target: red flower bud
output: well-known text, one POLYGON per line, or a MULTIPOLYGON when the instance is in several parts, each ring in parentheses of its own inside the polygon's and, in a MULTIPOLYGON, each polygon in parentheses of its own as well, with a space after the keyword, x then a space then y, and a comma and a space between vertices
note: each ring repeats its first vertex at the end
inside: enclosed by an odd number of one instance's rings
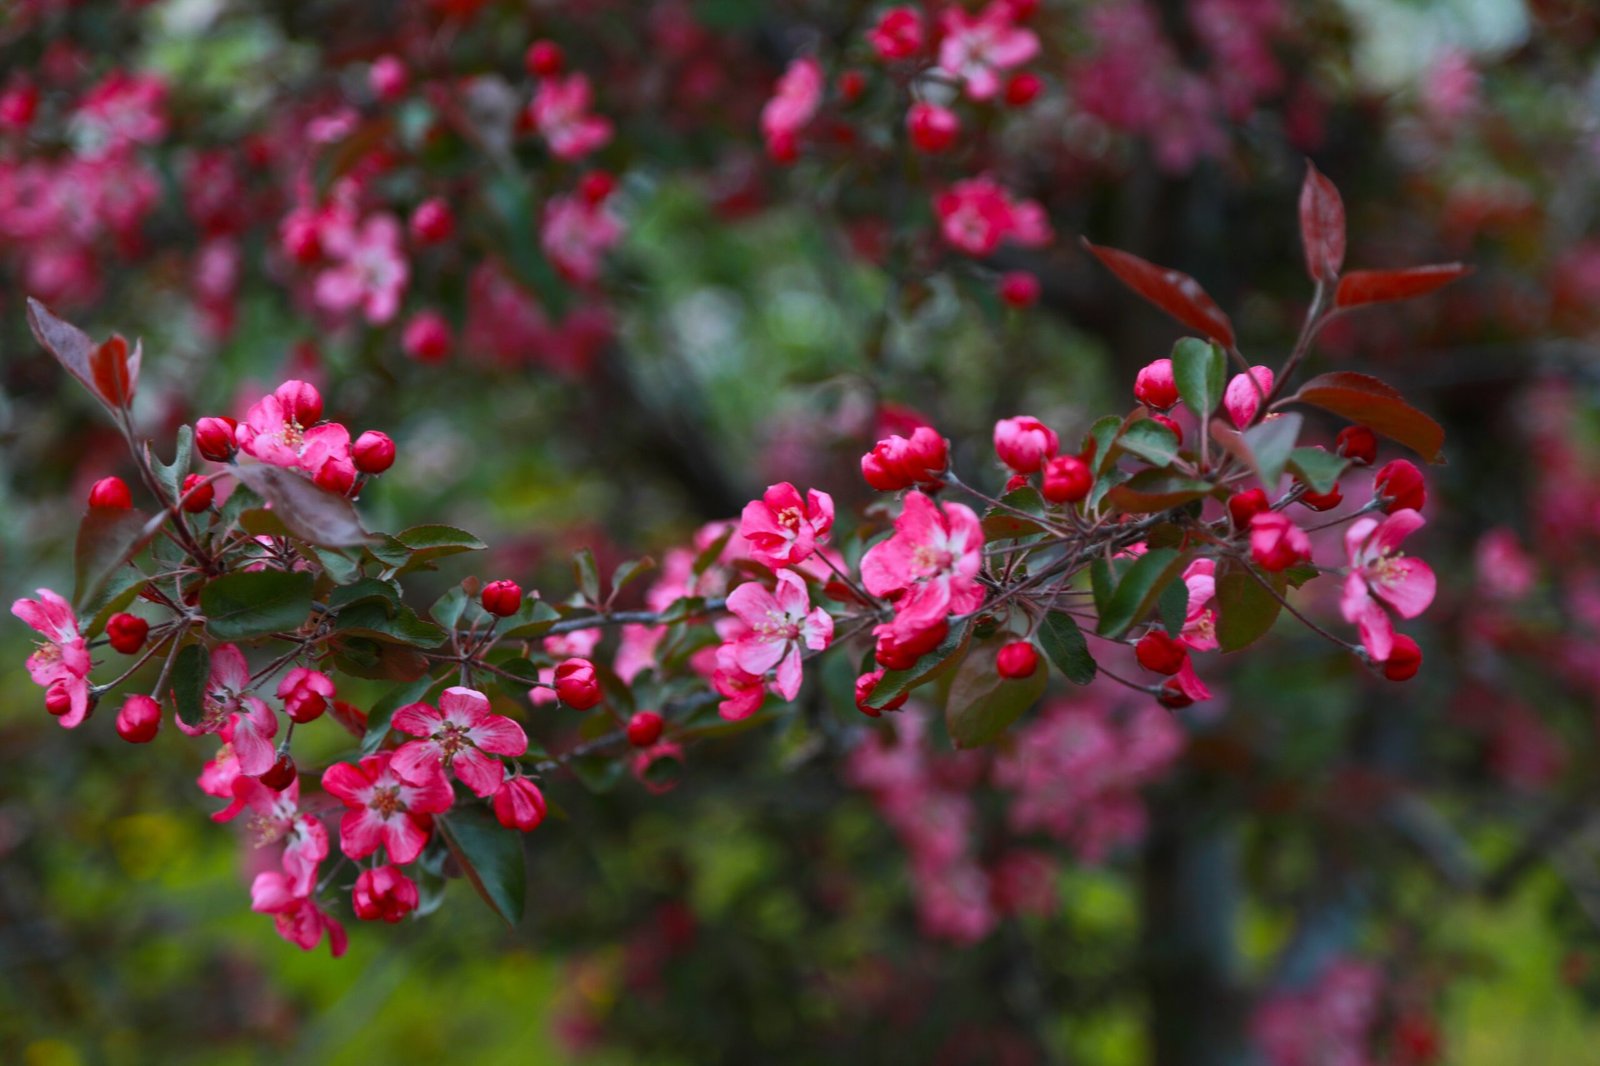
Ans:
POLYGON ((274 791, 280 792, 289 787, 297 778, 298 772, 295 762, 288 753, 284 751, 275 761, 258 779, 262 785, 274 791))
POLYGON ((1042 81, 1036 74, 1025 71, 1014 74, 1005 85, 1004 96, 1006 103, 1014 107, 1024 107, 1038 97, 1043 87, 1042 81))
POLYGON ((125 701, 117 716, 115 723, 116 731, 121 738, 130 743, 140 744, 149 742, 156 736, 161 723, 162 711, 157 701, 146 695, 131 695, 125 701))
POLYGON ((1228 501, 1228 509, 1236 530, 1245 530, 1250 528, 1252 518, 1257 514, 1267 511, 1270 505, 1267 495, 1262 489, 1256 488, 1235 494, 1228 501))
POLYGON ((64 682, 57 682, 48 688, 45 695, 45 709, 52 715, 58 717, 65 715, 71 710, 72 700, 70 692, 64 682))
POLYGON ((407 321, 402 334, 402 349, 408 356, 422 363, 440 362, 448 356, 452 345, 451 327, 445 318, 436 311, 427 310, 419 312, 407 321))
POLYGON ((294 262, 304 265, 313 263, 321 257, 320 233, 315 219, 303 214, 295 213, 286 218, 280 227, 280 242, 285 252, 294 262))
POLYGON ((1041 287, 1037 277, 1029 271, 1010 271, 1001 278, 998 293, 1003 302, 1014 308, 1025 309, 1034 305, 1039 299, 1041 287))
POLYGON ((1422 474, 1413 464, 1405 460, 1394 460, 1381 469, 1375 477, 1374 494, 1386 501, 1383 509, 1386 514, 1405 509, 1421 510, 1426 500, 1426 489, 1422 474))
POLYGON ((1005 487, 1005 492, 1008 493, 1024 487, 1029 484, 1029 479, 1028 475, 1020 474, 1013 474, 1008 480, 1005 487))
POLYGON ((496 580, 485 585, 481 594, 482 607, 491 614, 505 618, 518 612, 522 604, 523 593, 519 585, 511 580, 496 580))
POLYGON ((583 200, 591 206, 597 206, 609 199, 616 187, 616 179, 610 172, 603 170, 596 170, 585 174, 579 183, 578 190, 583 200))
POLYGON ((408 86, 409 74, 403 62, 397 57, 390 53, 377 58, 370 67, 368 75, 369 85, 376 97, 387 102, 392 102, 403 96, 408 86))
POLYGON ((1181 425, 1175 420, 1161 413, 1152 413, 1149 419, 1163 426, 1173 433, 1179 445, 1183 443, 1184 435, 1181 425))
POLYGON ((1162 630, 1157 629, 1149 632, 1136 643, 1135 650, 1136 656, 1141 665, 1147 669, 1160 674, 1173 675, 1181 670, 1188 657, 1187 648, 1162 630))
POLYGON ((1072 503, 1084 499, 1090 492, 1094 479, 1088 465, 1080 457, 1067 455, 1051 458, 1045 466, 1041 493, 1045 499, 1053 503, 1072 503))
POLYGON ((1320 512, 1330 510, 1342 503, 1342 492, 1337 482, 1328 493, 1316 493, 1308 491, 1301 495, 1299 502, 1311 509, 1320 512))
POLYGON ((1181 688, 1176 679, 1169 679, 1162 686, 1157 698, 1158 702, 1166 708, 1175 710, 1185 708, 1193 704, 1195 700, 1181 688))
POLYGON ((1405 634, 1394 634, 1392 649, 1389 658, 1382 663, 1382 672, 1387 679, 1398 682, 1409 680, 1419 672, 1423 659, 1420 647, 1415 640, 1405 634))
POLYGON ((237 423, 233 418, 209 416, 196 421, 194 432, 195 449, 205 459, 216 462, 226 462, 232 459, 237 449, 235 434, 237 423))
POLYGON ((1278 512, 1267 511, 1255 515, 1251 520, 1251 551, 1253 560, 1264 569, 1273 572, 1278 572, 1310 559, 1312 550, 1309 537, 1286 516, 1278 512))
POLYGON ((189 513, 199 513, 211 506, 215 496, 214 484, 208 481, 201 474, 193 473, 186 476, 182 484, 180 496, 182 509, 189 513))
POLYGON ((885 673, 884 669, 877 669, 857 677, 855 684, 855 702, 858 710, 870 717, 879 717, 882 711, 895 711, 905 704, 909 697, 909 692, 902 692, 884 704, 876 702, 872 698, 875 690, 885 673))
POLYGON ((1353 425, 1342 429, 1336 437, 1336 453, 1349 459, 1355 464, 1365 466, 1370 465, 1376 460, 1377 440, 1372 430, 1365 426, 1353 425))
POLYGON ((993 440, 998 457, 1012 470, 1025 474, 1035 472, 1060 449, 1058 435, 1034 417, 1019 416, 998 421, 994 429, 993 440))
POLYGON ((352 894, 353 910, 358 918, 365 921, 382 920, 388 923, 396 923, 418 908, 420 897, 417 885, 398 866, 390 864, 362 871, 357 877, 352 894))
POLYGON ((312 426, 321 420, 323 411, 323 400, 315 386, 303 380, 291 379, 278 386, 273 392, 281 404, 286 415, 303 428, 312 426))
POLYGON ((506 779, 495 794, 493 804, 496 816, 504 827, 526 832, 534 829, 544 820, 546 813, 546 803, 537 785, 529 778, 518 776, 506 779))
POLYGON ((132 508, 131 492, 125 482, 118 477, 113 476, 99 480, 92 486, 88 501, 91 508, 127 510, 132 508))
POLYGON ((643 748, 653 745, 660 737, 663 731, 664 721, 661 715, 652 711, 639 711, 632 716, 626 727, 626 736, 631 746, 643 748))
POLYGON ((1139 371, 1134 383, 1134 396, 1143 404, 1154 409, 1165 410, 1174 405, 1179 399, 1171 358, 1162 358, 1152 361, 1139 371))
POLYGON ((449 240, 455 231, 455 219, 448 202, 439 197, 433 197, 419 204, 410 217, 409 226, 412 238, 418 245, 434 245, 449 240))
POLYGON ((889 625, 880 625, 873 630, 878 639, 875 652, 876 661, 888 670, 910 669, 921 656, 935 649, 948 635, 948 621, 941 619, 936 625, 915 632, 903 640, 898 640, 889 625))
POLYGON ((335 694, 335 685, 331 678, 321 672, 297 666, 280 681, 276 693, 283 700, 286 714, 295 722, 304 723, 314 720, 322 715, 335 694))
POLYGON ((1015 641, 1002 646, 996 654, 996 668, 999 675, 1007 679, 1023 679, 1033 675, 1038 665, 1038 655, 1032 643, 1028 641, 1015 641))
POLYGON ((851 69, 843 72, 838 78, 837 87, 839 95, 844 103, 849 104, 856 102, 864 93, 866 86, 866 77, 860 70, 851 69))
POLYGON ((925 101, 912 104, 907 113, 907 128, 913 145, 920 151, 930 154, 937 154, 946 151, 955 143, 960 131, 960 121, 954 111, 925 101))
POLYGON ((351 456, 357 470, 368 475, 380 474, 389 469, 395 460, 396 448, 392 439, 382 432, 369 430, 358 436, 351 446, 351 456))
POLYGON ((580 658, 569 658, 556 667, 554 675, 555 692, 560 700, 575 709, 585 711, 595 706, 601 701, 602 692, 594 666, 590 661, 580 658))
POLYGON ((128 613, 118 613, 109 620, 106 627, 108 641, 112 648, 121 654, 130 655, 137 653, 144 645, 150 626, 145 619, 128 613))
POLYGON ((564 66, 564 55, 559 45, 550 40, 538 40, 531 44, 524 57, 524 65, 529 74, 536 77, 550 77, 560 74, 564 66))
POLYGON ((861 460, 862 475, 872 487, 881 491, 892 491, 935 480, 946 468, 948 461, 948 445, 944 438, 930 427, 920 426, 907 438, 895 435, 879 441, 861 460))

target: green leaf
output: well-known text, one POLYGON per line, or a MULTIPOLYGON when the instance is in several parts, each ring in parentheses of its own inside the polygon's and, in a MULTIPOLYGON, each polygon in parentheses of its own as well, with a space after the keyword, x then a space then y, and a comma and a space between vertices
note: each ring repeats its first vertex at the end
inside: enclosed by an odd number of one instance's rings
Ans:
POLYGON ((360 579, 362 575, 360 559, 353 559, 342 550, 312 547, 311 552, 322 565, 329 576, 336 584, 347 585, 360 579))
POLYGON ((126 609, 137 597, 145 582, 145 576, 135 568, 127 567, 114 571, 102 585, 97 595, 93 596, 79 609, 81 632, 87 638, 98 636, 104 629, 111 616, 126 609))
POLYGON ((647 556, 636 560, 625 561, 617 566, 612 575, 611 584, 610 600, 614 601, 625 586, 656 569, 656 561, 651 557, 647 556))
POLYGON ((1226 382, 1226 357, 1222 349, 1214 343, 1194 338, 1182 338, 1175 344, 1171 356, 1176 384, 1181 398, 1203 423, 1222 399, 1226 382))
POLYGON ((1043 695, 1047 685, 1048 671, 1036 668, 1030 677, 1019 679, 1002 678, 996 670, 995 655, 1007 639, 997 637, 975 643, 957 669, 952 681, 946 707, 946 726, 953 743, 959 748, 972 748, 992 743, 1043 695))
POLYGON ((331 610, 338 611, 358 603, 375 602, 385 604, 394 609, 401 608, 400 591, 395 583, 374 578, 364 578, 351 584, 335 588, 328 596, 327 605, 331 610))
POLYGON ((422 525, 405 530, 395 536, 395 540, 408 550, 408 557, 399 565, 402 572, 428 567, 437 559, 466 552, 482 550, 487 547, 480 539, 465 531, 447 525, 422 525))
POLYGON ((342 635, 366 637, 383 641, 392 641, 418 648, 434 648, 444 643, 448 636, 447 632, 438 626, 421 619, 409 608, 401 605, 391 611, 383 603, 363 602, 341 610, 334 629, 342 635))
POLYGON ((542 636, 561 619, 561 615, 550 605, 541 599, 530 598, 526 598, 517 613, 505 619, 503 624, 508 627, 501 631, 502 638, 517 639, 527 639, 542 636))
POLYGON ((574 581, 585 598, 590 602, 598 605, 600 601, 600 581, 596 561, 591 550, 585 547, 575 552, 573 558, 574 581))
POLYGON ((1320 571, 1314 566, 1306 564, 1300 564, 1289 568, 1282 572, 1285 579, 1290 586, 1297 589, 1320 576, 1320 571))
POLYGON ((1107 469, 1112 457, 1112 446, 1123 425, 1123 419, 1114 415, 1106 415, 1095 421, 1091 426, 1086 436, 1095 443, 1093 470, 1097 473, 1107 469))
POLYGON ((256 492, 245 485, 237 484, 229 495, 227 501, 220 507, 217 528, 227 530, 236 526, 243 512, 263 507, 265 502, 256 492))
POLYGON ((167 492, 169 500, 176 502, 179 498, 183 480, 190 471, 193 434, 192 426, 185 424, 178 429, 173 461, 169 464, 162 463, 154 455, 147 442, 146 447, 146 456, 158 481, 167 492))
MULTIPOLYGON (((1045 532, 1043 525, 998 507, 991 507, 985 514, 981 522, 986 541, 1013 539, 1045 532)), ((1043 518, 1045 511, 1045 502, 1037 491, 1029 485, 1009 492, 1000 501, 1012 508, 1043 518)))
POLYGON ((1150 419, 1143 419, 1129 424, 1116 441, 1118 447, 1145 460, 1155 468, 1163 468, 1171 464, 1178 454, 1179 444, 1176 436, 1166 427, 1150 419))
POLYGON ((338 547, 368 544, 372 538, 363 528, 353 505, 347 497, 324 490, 299 474, 281 467, 255 463, 235 465, 232 472, 272 508, 282 522, 297 537, 317 546, 338 547))
POLYGON ((1169 583, 1157 599, 1157 612, 1168 635, 1176 639, 1184 628, 1189 604, 1189 593, 1187 584, 1180 579, 1169 583))
POLYGON ((1187 561, 1185 553, 1169 548, 1149 549, 1135 560, 1122 577, 1100 616, 1097 631, 1107 638, 1119 638, 1147 615, 1169 583, 1182 571, 1187 561))
POLYGON ((1298 439, 1302 425, 1302 417, 1296 414, 1285 414, 1269 418, 1244 431, 1243 437, 1255 459, 1256 470, 1265 488, 1272 490, 1281 477, 1284 466, 1298 439))
POLYGON ((218 640, 227 641, 244 640, 281 631, 294 631, 304 624, 311 610, 314 579, 310 572, 242 571, 223 575, 203 587, 200 594, 200 607, 205 614, 207 631, 218 640))
POLYGON ((1062 611, 1048 611, 1037 632, 1039 642, 1054 665, 1072 683, 1085 686, 1094 680, 1098 668, 1088 649, 1086 640, 1074 618, 1062 611))
MULTIPOLYGON (((1269 631, 1281 611, 1281 602, 1249 573, 1244 564, 1228 560, 1219 564, 1216 577, 1217 637, 1220 648, 1225 652, 1237 651, 1253 643, 1269 631)), ((1264 575, 1281 596, 1287 582, 1282 573, 1264 575)))
POLYGON ((956 663, 966 647, 970 637, 970 620, 963 618, 951 623, 947 635, 939 645, 919 658, 915 664, 906 670, 887 670, 873 690, 872 700, 876 706, 880 706, 940 675, 956 663))
POLYGON ((1302 447, 1293 449, 1287 464, 1299 478, 1309 486, 1311 492, 1319 494, 1330 492, 1351 463, 1348 459, 1315 447, 1302 447))
POLYGON ((522 835, 518 830, 504 828, 479 804, 458 804, 452 811, 438 819, 448 845, 474 887, 494 911, 511 926, 517 925, 523 917, 527 891, 522 835))
POLYGON ((1140 472, 1125 483, 1111 487, 1106 496, 1114 507, 1127 514, 1152 513, 1168 510, 1201 498, 1212 491, 1213 486, 1208 482, 1157 470, 1146 470, 1140 472))
POLYGON ((1097 617, 1103 616, 1108 609, 1117 584, 1126 568, 1126 560, 1107 561, 1103 556, 1096 556, 1092 561, 1090 567, 1091 586, 1097 617))
POLYGON ((159 526, 151 526, 149 517, 134 509, 91 508, 80 523, 74 554, 75 570, 74 603, 81 613, 96 597, 109 578, 136 555, 149 541, 159 526))
POLYGON ((697 579, 705 574, 718 560, 737 528, 730 524, 726 530, 709 544, 696 556, 691 570, 693 577, 697 579))
POLYGON ((199 727, 205 712, 205 701, 210 675, 210 651, 204 643, 194 643, 182 647, 177 653, 172 672, 172 691, 175 708, 181 721, 192 728, 199 727))
POLYGON ((1098 509, 1102 501, 1112 488, 1125 483, 1130 480, 1133 475, 1128 472, 1114 467, 1100 474, 1084 504, 1090 512, 1098 509))
MULTIPOLYGON (((465 612, 470 602, 465 590, 458 584, 453 586, 435 601, 428 611, 433 621, 447 631, 453 630, 465 612)), ((527 607, 529 603, 525 600, 521 608, 527 607)))
POLYGON ((390 724, 394 712, 401 707, 426 700, 429 690, 437 684, 442 689, 445 683, 425 677, 390 690, 368 713, 366 732, 361 743, 362 755, 372 754, 378 750, 390 731, 390 724))

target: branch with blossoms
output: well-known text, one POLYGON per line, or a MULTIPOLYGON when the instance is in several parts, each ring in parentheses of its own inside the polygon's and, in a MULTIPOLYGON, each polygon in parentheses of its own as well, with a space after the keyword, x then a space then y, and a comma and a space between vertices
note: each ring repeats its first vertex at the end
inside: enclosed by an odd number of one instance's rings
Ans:
POLYGON ((398 921, 441 891, 449 857, 508 922, 521 916, 524 878, 521 840, 547 813, 541 784, 569 769, 590 787, 609 787, 629 767, 649 789, 670 788, 689 742, 800 696, 810 661, 834 647, 871 655, 855 683, 855 707, 870 718, 901 708, 914 691, 943 702, 946 733, 957 748, 992 744, 1046 692, 1050 664, 1074 685, 1103 676, 1173 709, 1211 698, 1196 657, 1250 647, 1285 614, 1394 681, 1416 674, 1422 652, 1394 623, 1421 615, 1435 595, 1432 570, 1400 548, 1423 524, 1424 478, 1407 459, 1382 466, 1355 507, 1343 501, 1351 470, 1376 463, 1379 435, 1436 460, 1443 431, 1382 381, 1338 371, 1286 388, 1326 320, 1362 304, 1423 294, 1464 272, 1459 266, 1342 274, 1343 209, 1333 185, 1311 170, 1301 203, 1302 236, 1316 293, 1299 340, 1278 369, 1245 361, 1228 318, 1192 279, 1112 248, 1088 247, 1122 281, 1197 333, 1137 374, 1133 411, 1094 421, 1074 450, 1040 420, 1021 415, 997 422, 992 440, 1006 479, 952 469, 948 441, 929 425, 879 441, 860 461, 866 483, 886 496, 841 538, 831 495, 782 483, 665 556, 638 609, 616 610, 621 590, 655 569, 647 559, 621 565, 605 587, 591 554, 577 553, 574 596, 553 604, 507 580, 462 582, 420 614, 405 599, 406 578, 483 543, 448 525, 417 526, 391 535, 366 531, 353 502, 397 457, 393 440, 325 419, 321 395, 307 382, 287 381, 235 419, 209 416, 180 431, 170 464, 136 440, 129 414, 142 356, 118 336, 99 344, 34 302, 29 317, 37 339, 104 404, 126 436, 152 511, 136 510, 132 488, 115 477, 95 484, 78 536, 73 601, 44 588, 12 611, 46 638, 27 665, 63 727, 81 727, 109 694, 127 687, 114 727, 127 742, 151 742, 169 710, 184 735, 221 742, 198 780, 226 822, 246 812, 258 843, 280 847, 279 867, 255 878, 251 904, 299 947, 345 946, 333 896, 346 890, 358 919, 398 921), (306 796, 294 738, 321 718, 348 730, 353 748, 316 778, 319 797, 306 796), (1342 575, 1341 630, 1293 603, 1297 590, 1329 574, 1342 575), (585 713, 576 745, 549 752, 528 736, 563 713, 585 713), (1348 420, 1329 447, 1307 442, 1304 407, 1348 420), (348 678, 387 682, 388 693, 363 709, 338 698, 348 678), (1343 565, 1317 561, 1311 533, 1343 525, 1343 565), (110 681, 92 681, 100 646, 134 660, 110 681), (611 629, 620 633, 609 660, 596 652, 611 629), (1303 513, 1331 512, 1307 527, 1303 513))

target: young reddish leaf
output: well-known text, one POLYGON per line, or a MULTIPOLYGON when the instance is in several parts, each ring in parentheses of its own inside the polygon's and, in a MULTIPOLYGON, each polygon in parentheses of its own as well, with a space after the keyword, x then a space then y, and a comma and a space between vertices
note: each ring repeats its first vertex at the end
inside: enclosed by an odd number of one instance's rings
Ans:
POLYGON ((1308 271, 1313 281, 1332 281, 1337 277, 1342 266, 1346 244, 1344 207, 1338 189, 1308 161, 1306 174, 1299 199, 1299 211, 1301 231, 1308 271))
POLYGON ((135 383, 132 376, 127 342, 122 336, 116 334, 92 349, 89 355, 89 363, 98 393, 113 407, 125 407, 133 398, 135 383))
POLYGON ((97 384, 90 363, 90 356, 95 346, 88 336, 76 327, 57 317, 38 301, 29 296, 27 303, 27 316, 30 328, 38 342, 74 377, 92 393, 104 402, 104 396, 97 384))
POLYGON ((1357 372, 1339 371, 1319 376, 1305 383, 1297 393, 1283 401, 1305 403, 1366 425, 1375 431, 1411 449, 1430 462, 1440 462, 1444 436, 1444 429, 1431 418, 1409 405, 1398 392, 1380 380, 1357 372))
POLYGON ((236 476, 272 507, 277 516, 290 531, 314 545, 332 547, 369 544, 373 539, 363 528, 349 498, 326 491, 299 474, 277 466, 241 463, 232 469, 236 476))
POLYGON ((1233 348, 1235 337, 1230 320, 1193 277, 1181 272, 1158 266, 1128 252, 1095 245, 1084 238, 1084 246, 1122 281, 1140 295, 1183 324, 1218 341, 1226 348, 1233 348))
POLYGON ((1472 272, 1472 267, 1459 263, 1448 263, 1399 270, 1381 271, 1352 271, 1339 280, 1334 306, 1341 309, 1379 302, 1407 299, 1428 294, 1472 272))

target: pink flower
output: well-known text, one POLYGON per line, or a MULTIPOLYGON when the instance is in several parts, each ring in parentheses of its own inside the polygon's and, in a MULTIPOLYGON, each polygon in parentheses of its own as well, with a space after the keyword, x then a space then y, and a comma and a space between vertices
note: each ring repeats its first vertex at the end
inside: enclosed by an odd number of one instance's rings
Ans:
POLYGON ((946 9, 943 18, 944 37, 939 48, 939 66, 951 75, 964 81, 968 95, 976 100, 987 100, 996 95, 1001 85, 999 72, 1025 64, 1039 51, 1039 40, 1032 31, 1013 25, 1011 7, 1003 0, 993 0, 984 10, 976 15, 970 15, 953 6, 946 9))
POLYGON ((321 417, 322 401, 314 386, 300 380, 289 380, 250 407, 243 421, 234 430, 238 446, 247 454, 265 463, 292 468, 298 468, 307 445, 307 432, 321 417))
POLYGON ((542 81, 527 112, 531 123, 545 139, 553 155, 565 160, 578 159, 602 147, 611 140, 613 129, 611 122, 603 116, 591 114, 592 92, 587 75, 575 73, 565 77, 551 77, 542 81))
POLYGON ((455 685, 442 693, 438 708, 419 702, 398 709, 393 716, 392 727, 398 731, 427 739, 406 743, 394 753, 392 765, 395 772, 408 780, 422 780, 437 768, 449 770, 480 797, 492 795, 499 787, 504 775, 504 763, 488 755, 522 756, 529 745, 522 727, 509 717, 491 714, 488 697, 476 690, 455 685))
POLYGON ((1259 365, 1251 367, 1249 376, 1242 373, 1234 376, 1227 385, 1223 399, 1223 406, 1232 421, 1241 429, 1248 427, 1254 420, 1263 398, 1271 394, 1275 381, 1274 373, 1269 367, 1259 365))
POLYGON ((760 119, 761 128, 770 152, 776 157, 792 156, 797 135, 813 118, 821 102, 824 82, 821 64, 813 57, 801 57, 792 62, 777 82, 773 95, 764 105, 760 119))
POLYGON ((201 722, 194 727, 177 718, 178 728, 189 736, 224 733, 224 739, 237 763, 238 773, 256 778, 270 768, 277 758, 271 739, 276 735, 278 723, 276 716, 261 699, 249 694, 253 688, 248 664, 242 652, 232 643, 213 649, 210 662, 210 673, 201 722))
POLYGON ((990 178, 983 176, 957 182, 934 200, 942 234, 947 243, 966 254, 977 256, 991 255, 1005 240, 1027 247, 1035 247, 1048 243, 1052 236, 1048 221, 1039 205, 1031 201, 1014 201, 1006 190, 990 178))
POLYGON ((822 607, 811 609, 807 587, 803 579, 791 571, 782 570, 777 573, 777 588, 771 593, 758 582, 749 582, 738 587, 727 597, 727 609, 751 628, 734 643, 733 663, 746 673, 762 677, 776 669, 776 690, 787 700, 794 700, 802 683, 801 649, 822 650, 832 641, 833 620, 822 607))
POLYGON ((317 817, 299 811, 299 780, 294 780, 281 792, 269 788, 253 778, 239 777, 232 782, 233 799, 229 806, 213 814, 212 819, 218 822, 229 822, 248 808, 251 813, 246 822, 246 827, 256 848, 283 841, 285 845, 281 860, 284 875, 290 891, 297 896, 309 895, 314 885, 318 866, 328 855, 329 843, 326 831, 317 817))
POLYGON ((900 635, 933 627, 950 615, 971 613, 982 605, 984 593, 976 578, 982 564, 983 535, 978 517, 970 508, 958 503, 939 505, 919 491, 907 493, 904 509, 895 522, 895 535, 871 548, 861 560, 861 577, 868 591, 877 596, 900 594, 895 603, 895 632, 900 635))
POLYGON ((811 556, 814 549, 827 542, 834 519, 834 506, 830 494, 811 489, 803 500, 792 483, 784 482, 768 487, 760 500, 751 501, 743 508, 739 532, 751 545, 750 555, 756 560, 774 569, 799 563, 811 556))
POLYGON ((329 768, 322 777, 323 789, 347 805, 340 827, 340 847, 352 859, 365 858, 383 845, 391 862, 405 864, 418 858, 431 833, 431 814, 449 810, 455 797, 440 767, 425 762, 420 765, 415 777, 403 777, 392 764, 392 753, 382 752, 362 759, 359 764, 338 763, 329 768))
POLYGON ((67 601, 49 589, 37 589, 38 600, 18 599, 10 608, 14 615, 47 639, 27 660, 27 668, 33 681, 46 689, 46 704, 64 728, 74 728, 86 718, 89 710, 89 673, 92 665, 85 640, 80 635, 75 614, 67 601))
POLYGON ((325 912, 311 899, 295 892, 283 874, 276 871, 266 871, 256 876, 251 889, 253 911, 274 915, 277 932, 287 941, 307 951, 314 949, 327 932, 332 954, 335 958, 342 956, 347 946, 347 936, 341 924, 325 912))
POLYGON ((73 117, 78 154, 86 159, 100 159, 137 144, 153 144, 163 139, 167 131, 165 108, 167 87, 158 76, 147 74, 131 74, 118 70, 109 74, 84 97, 73 117))
POLYGON ((418 886, 396 865, 385 865, 364 870, 358 875, 353 891, 353 909, 358 918, 365 921, 380 920, 390 923, 396 923, 415 910, 419 903, 418 886))
POLYGON ((615 214, 609 210, 606 203, 591 203, 579 196, 556 196, 547 201, 543 212, 540 239, 544 253, 563 275, 574 282, 588 285, 599 278, 603 256, 617 244, 623 233, 622 225, 615 214))
POLYGON ((343 314, 359 307, 370 324, 381 325, 393 319, 398 310, 401 296, 409 279, 409 266, 402 249, 403 228, 395 216, 379 212, 368 217, 359 227, 330 227, 321 238, 322 251, 334 262, 317 276, 314 292, 316 303, 335 314, 343 314))
POLYGON ((1251 557, 1265 570, 1278 572, 1311 558, 1312 549, 1309 537, 1286 516, 1278 512, 1267 511, 1253 515, 1251 522, 1251 557))
POLYGON ((723 698, 719 705, 719 714, 726 720, 740 720, 752 714, 761 704, 765 694, 764 684, 760 675, 749 673, 738 665, 738 650, 735 644, 723 644, 717 649, 716 664, 712 677, 713 687, 723 698))
POLYGON ((1187 587, 1188 599, 1185 622, 1180 634, 1181 642, 1196 651, 1216 650, 1218 646, 1215 630, 1216 619, 1215 594, 1215 561, 1210 559, 1197 559, 1186 568, 1183 579, 1187 587))
POLYGON ((1388 660, 1394 645, 1393 627, 1385 604, 1407 619, 1418 617, 1431 603, 1436 591, 1436 578, 1430 567, 1420 560, 1404 556, 1397 550, 1404 539, 1424 525, 1425 520, 1418 512, 1409 509, 1397 511, 1381 521, 1370 516, 1356 521, 1346 530, 1345 541, 1350 567, 1341 598, 1341 610, 1345 620, 1358 625, 1363 645, 1376 663, 1388 660))
POLYGON ((920 52, 924 43, 925 29, 921 10, 910 6, 899 6, 884 11, 875 26, 867 32, 866 39, 880 58, 887 61, 909 58, 920 52))
POLYGON ((1045 460, 1055 456, 1059 448, 1059 440, 1055 432, 1035 418, 1023 416, 998 421, 994 428, 994 446, 1001 460, 1016 473, 1025 474, 1038 472, 1045 460))
POLYGON ((948 444, 932 427, 920 426, 913 430, 909 438, 894 434, 877 442, 873 449, 861 458, 861 469, 865 480, 878 491, 893 491, 935 480, 948 466, 948 444))

